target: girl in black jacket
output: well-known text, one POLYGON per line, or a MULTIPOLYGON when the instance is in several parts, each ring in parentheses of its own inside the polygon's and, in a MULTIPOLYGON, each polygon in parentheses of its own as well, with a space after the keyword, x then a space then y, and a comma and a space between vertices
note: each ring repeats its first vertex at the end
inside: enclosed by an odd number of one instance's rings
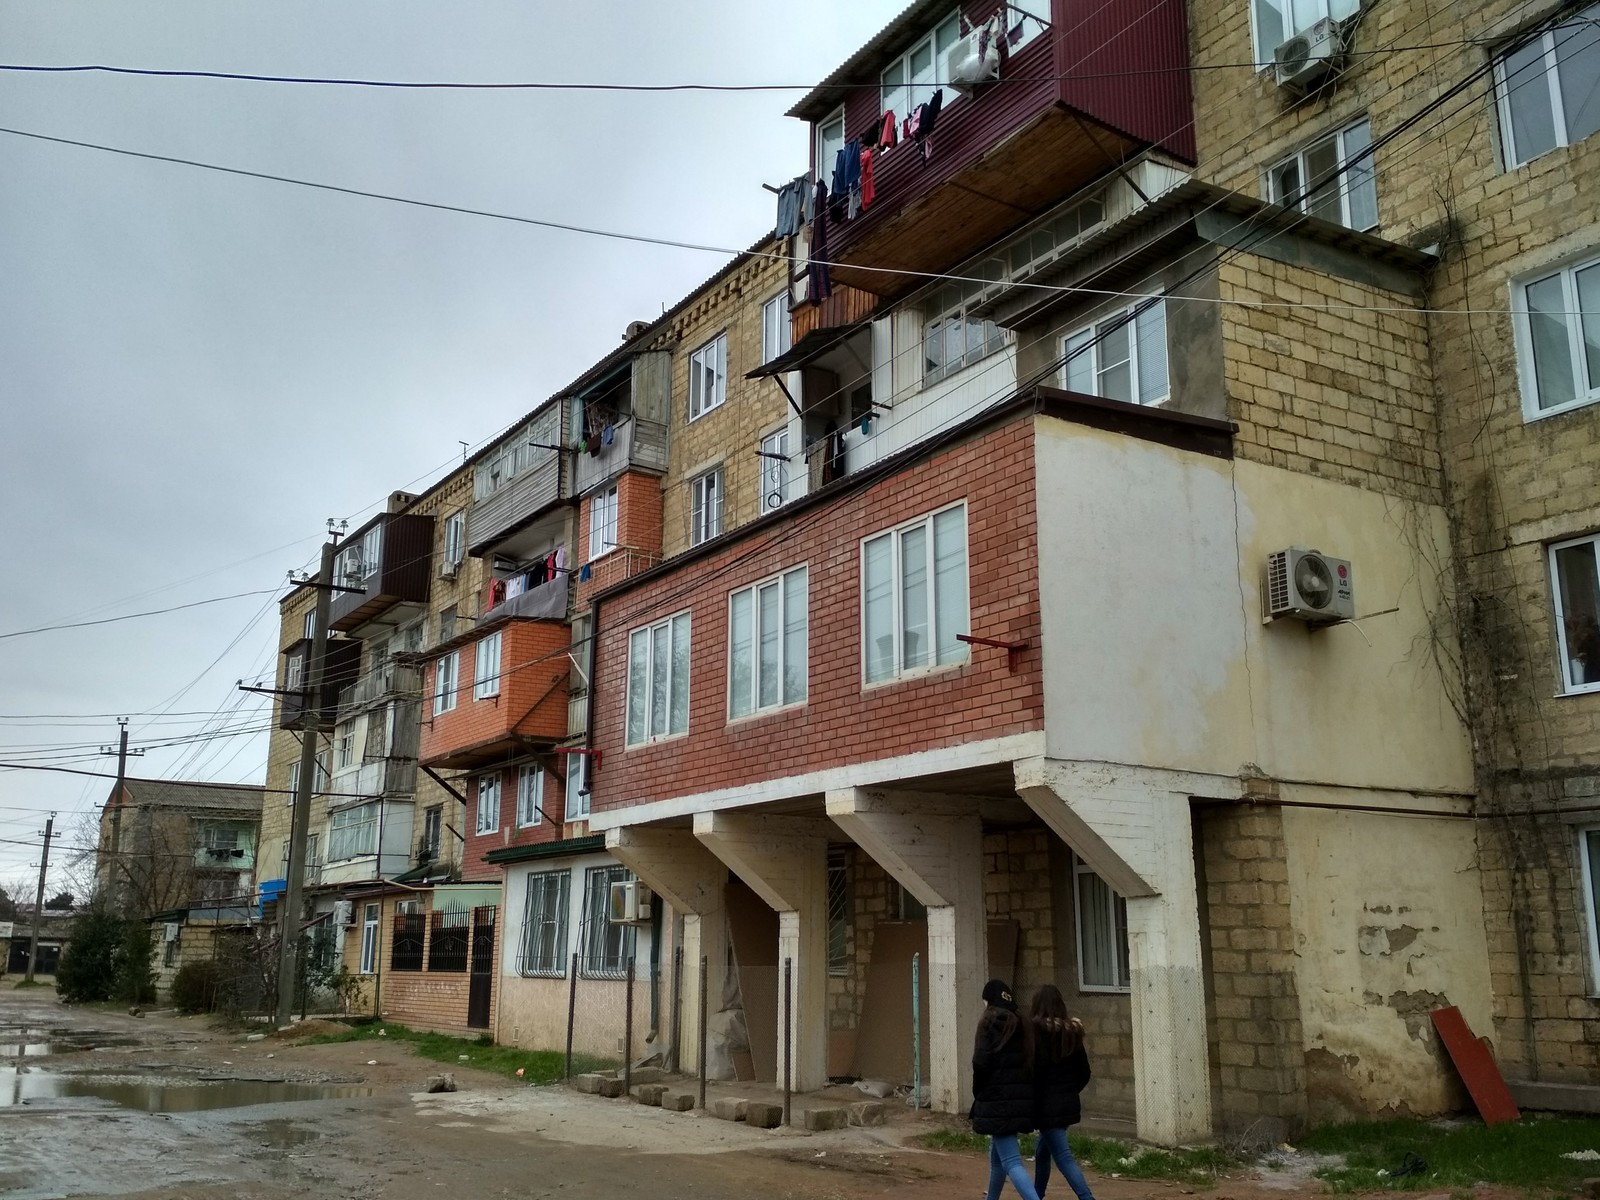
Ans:
POLYGON ((1036 1046, 1033 1077, 1036 1126, 1039 1130, 1034 1187, 1040 1200, 1044 1197, 1052 1158, 1079 1200, 1093 1200, 1093 1195, 1069 1146, 1066 1129, 1081 1119, 1080 1093, 1090 1080, 1091 1070, 1083 1044, 1083 1024, 1075 1018, 1069 1018, 1060 990, 1053 985, 1045 985, 1036 993, 1031 1010, 1036 1046))
POLYGON ((986 1200, 997 1200, 1005 1180, 1008 1176, 1023 1200, 1038 1200, 1022 1159, 1017 1135, 1035 1128, 1032 1073, 1036 1054, 1030 1021, 1019 1012, 1009 987, 1001 980, 990 980, 982 992, 986 1007, 978 1025, 973 1062, 973 1104, 971 1114, 973 1131, 990 1136, 990 1175, 986 1200))

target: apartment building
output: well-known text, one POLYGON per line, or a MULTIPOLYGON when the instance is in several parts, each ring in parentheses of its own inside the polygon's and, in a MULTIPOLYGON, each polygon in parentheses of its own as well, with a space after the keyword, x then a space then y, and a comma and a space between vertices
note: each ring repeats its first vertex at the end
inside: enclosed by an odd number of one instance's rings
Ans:
MULTIPOLYGON (((593 594, 591 830, 684 918, 685 955, 709 964, 711 1006, 739 1008, 757 1070, 774 1078, 786 1043, 799 1087, 854 1073, 910 1079, 911 962, 918 962, 933 1103, 960 1112, 968 1099, 967 1052, 985 972, 1062 988, 1097 1047, 1093 1106, 1160 1142, 1390 1111, 1444 1112, 1465 1100, 1427 1016, 1452 1004, 1503 1053, 1520 995, 1506 990, 1515 890, 1503 881, 1504 818, 1484 819, 1483 669, 1457 625, 1464 587, 1506 541, 1461 542, 1466 428, 1453 378, 1485 338, 1444 348, 1454 229, 1500 244, 1490 220, 1451 222, 1428 204, 1440 157, 1487 172, 1500 154, 1493 65, 1520 32, 1491 12, 1480 44, 1430 58, 1421 7, 1319 14, 1338 24, 1290 29, 1284 5, 1178 4, 913 5, 791 110, 813 127, 813 181, 871 166, 872 193, 818 204, 791 250, 791 344, 771 369, 795 399, 806 490, 593 594), (1383 139, 1474 71, 1483 70, 1476 114, 1404 159, 1383 139), (794 987, 791 1028, 778 1028, 783 969, 794 987)), ((1574 966, 1594 928, 1581 820, 1562 836, 1574 966)), ((1593 530, 1582 487, 1528 555, 1563 555, 1593 530)), ((1525 988, 1566 1021, 1594 987, 1584 972, 1525 988)), ((1588 678, 1564 643, 1542 684, 1573 712, 1588 678)), ((1515 294, 1502 289, 1503 362, 1515 357, 1515 294)), ((1526 932, 1557 959, 1548 901, 1526 932)))

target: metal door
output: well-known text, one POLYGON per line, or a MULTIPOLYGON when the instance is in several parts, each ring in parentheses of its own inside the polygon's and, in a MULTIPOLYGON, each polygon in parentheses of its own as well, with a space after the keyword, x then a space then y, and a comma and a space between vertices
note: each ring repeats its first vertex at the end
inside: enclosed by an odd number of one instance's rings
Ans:
POLYGON ((490 1011, 495 952, 495 939, 496 905, 478 907, 473 910, 472 923, 467 1024, 469 1028, 488 1029, 490 1025, 490 1011))

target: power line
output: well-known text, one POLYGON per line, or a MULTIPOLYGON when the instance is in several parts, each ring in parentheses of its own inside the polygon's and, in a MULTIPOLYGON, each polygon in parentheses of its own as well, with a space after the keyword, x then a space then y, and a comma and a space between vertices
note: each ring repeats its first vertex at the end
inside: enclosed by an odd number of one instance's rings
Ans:
POLYGON ((73 622, 14 631, 0 634, 0 640, 48 632, 109 624, 129 620, 165 614, 240 598, 263 595, 276 595, 280 589, 274 588, 239 593, 181 604, 159 609, 92 620, 73 622))

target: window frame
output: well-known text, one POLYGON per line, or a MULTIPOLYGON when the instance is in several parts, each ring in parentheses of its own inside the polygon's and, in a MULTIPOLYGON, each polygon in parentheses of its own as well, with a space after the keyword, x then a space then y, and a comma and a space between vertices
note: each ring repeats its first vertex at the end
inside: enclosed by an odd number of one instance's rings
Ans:
MULTIPOLYGON (((964 97, 943 81, 942 55, 964 35, 961 29, 962 13, 959 4, 931 23, 926 32, 920 36, 892 61, 879 70, 879 118, 892 110, 899 121, 910 115, 919 103, 927 103, 933 91, 942 89, 948 92, 943 107, 948 107, 964 97), (932 80, 918 84, 911 77, 911 61, 913 56, 925 47, 930 51, 932 80), (951 41, 941 47, 938 40, 940 33, 953 21, 956 25, 951 41), (895 68, 901 69, 900 83, 885 87, 884 77, 895 68), (891 92, 904 94, 903 108, 894 108, 891 104, 891 92), (924 101, 914 101, 917 88, 927 89, 924 101)), ((893 103, 902 103, 897 97, 893 103)))
POLYGON ((594 561, 618 549, 619 499, 619 487, 615 483, 590 495, 589 502, 588 556, 590 561, 594 561), (609 539, 604 535, 609 529, 609 539))
POLYGON ((1559 687, 1558 696, 1584 695, 1600 692, 1600 664, 1596 664, 1596 679, 1575 685, 1571 678, 1572 653, 1568 645, 1567 624, 1560 569, 1557 557, 1559 552, 1587 545, 1595 559, 1596 577, 1600 580, 1600 534, 1590 534, 1549 544, 1547 548, 1547 556, 1556 639, 1555 646, 1558 657, 1557 672, 1559 687))
POLYGON ((725 502, 725 478, 723 468, 720 464, 695 476, 691 481, 690 530, 690 546, 699 546, 721 535, 723 531, 725 502))
POLYGON ((462 509, 450 514, 444 521, 443 556, 447 567, 458 568, 465 558, 465 549, 464 545, 466 510, 462 509))
POLYGON ((853 970, 851 931, 853 908, 850 886, 848 857, 844 847, 829 847, 827 861, 827 973, 834 977, 849 976, 853 970))
POLYGON ((743 587, 728 591, 727 717, 729 722, 742 721, 789 709, 804 707, 809 698, 809 626, 810 604, 808 563, 800 563, 743 587), (805 608, 804 645, 800 695, 794 699, 785 699, 785 682, 788 664, 786 631, 789 618, 788 596, 785 581, 797 574, 803 575, 802 594, 805 608), (777 605, 778 701, 766 705, 761 704, 761 656, 760 591, 769 586, 777 587, 777 605), (751 631, 750 651, 751 659, 749 708, 741 712, 735 712, 734 613, 736 602, 743 596, 749 596, 751 631))
POLYGON ((1166 312, 1167 298, 1164 292, 1142 298, 1128 305, 1103 313, 1087 324, 1066 332, 1061 338, 1062 358, 1059 379, 1064 390, 1073 391, 1070 382, 1071 363, 1067 357, 1073 353, 1071 342, 1087 334, 1087 349, 1094 386, 1098 389, 1106 369, 1101 361, 1101 352, 1105 340, 1100 330, 1118 319, 1132 314, 1146 299, 1154 299, 1158 302, 1145 311, 1161 310, 1163 359, 1165 372, 1165 390, 1160 397, 1147 402, 1140 398, 1143 392, 1138 322, 1142 313, 1123 322, 1128 329, 1130 392, 1136 398, 1125 401, 1118 401, 1098 390, 1086 394, 1148 408, 1163 408, 1173 399, 1170 338, 1170 324, 1166 312))
POLYGON ((961 656, 942 663, 938 661, 939 630, 937 610, 935 519, 956 509, 963 510, 962 531, 965 593, 966 627, 959 632, 970 633, 971 604, 970 510, 966 497, 891 527, 874 532, 860 540, 858 551, 860 606, 858 634, 861 651, 861 678, 863 690, 887 686, 941 672, 960 669, 971 662, 970 644, 962 643, 961 656), (904 668, 904 576, 901 556, 903 535, 919 526, 926 527, 928 572, 925 585, 928 595, 928 628, 930 632, 930 660, 926 665, 904 668), (868 546, 886 537, 892 539, 891 594, 893 613, 894 668, 889 675, 875 680, 871 675, 872 654, 868 632, 868 546))
POLYGON ((453 650, 435 661, 434 678, 433 715, 436 717, 456 710, 459 687, 459 650, 453 650), (445 686, 445 676, 448 676, 448 686, 445 686), (449 663, 449 671, 444 669, 449 663))
POLYGON ((826 118, 816 123, 814 130, 815 178, 820 181, 828 181, 833 166, 827 150, 831 142, 826 131, 837 123, 840 132, 837 141, 833 146, 833 157, 844 146, 848 139, 845 133, 846 125, 845 108, 842 104, 826 118))
MULTIPOLYGON (((975 322, 967 315, 970 308, 983 302, 988 293, 994 290, 994 282, 968 282, 948 285, 930 294, 927 300, 941 303, 923 322, 920 344, 923 388, 949 379, 987 359, 1004 352, 1012 343, 1010 334, 991 319, 980 319, 975 323, 982 332, 981 344, 976 351, 968 347, 969 334, 975 322), (943 347, 949 341, 948 332, 954 326, 962 331, 963 348, 959 361, 952 361, 944 354, 943 347), (929 350, 936 335, 940 341, 939 362, 931 366, 929 350)), ((991 258, 977 269, 994 271, 998 260, 991 258)))
POLYGON ((1357 232, 1369 232, 1381 226, 1377 199, 1376 154, 1372 141, 1370 116, 1364 114, 1361 118, 1310 141, 1271 164, 1266 171, 1266 195, 1269 202, 1314 217, 1318 215, 1310 210, 1314 198, 1307 192, 1312 180, 1306 157, 1331 141, 1334 145, 1340 225, 1357 232), (1352 180, 1359 174, 1370 183, 1373 219, 1370 224, 1359 226, 1353 223, 1352 180), (1299 177, 1298 195, 1292 202, 1279 192, 1277 174, 1289 163, 1294 164, 1299 177), (1352 153, 1347 148, 1347 139, 1356 129, 1366 127, 1367 146, 1352 153), (1356 155, 1362 156, 1363 164, 1360 168, 1351 165, 1356 155))
POLYGON ((790 291, 786 288, 763 303, 761 311, 762 345, 762 366, 792 349, 792 329, 789 310, 790 291), (769 330, 769 310, 775 313, 769 330), (777 348, 769 343, 769 331, 777 348))
POLYGON ((1321 15, 1300 28, 1284 28, 1280 40, 1272 45, 1263 45, 1259 17, 1259 5, 1263 0, 1251 0, 1249 5, 1252 43, 1256 57, 1255 62, 1258 73, 1271 70, 1275 64, 1275 53, 1278 46, 1289 39, 1305 32, 1321 20, 1330 19, 1342 21, 1350 19, 1359 11, 1359 3, 1353 4, 1351 11, 1340 17, 1333 17, 1334 0, 1298 0, 1299 3, 1321 3, 1321 15))
POLYGON ((1108 994, 1129 994, 1131 990, 1131 962, 1128 950, 1126 900, 1074 852, 1072 856, 1073 882, 1074 929, 1078 992, 1083 993, 1108 994), (1113 897, 1109 915, 1110 924, 1108 930, 1113 951, 1118 958, 1113 968, 1119 978, 1127 971, 1127 982, 1115 984, 1093 984, 1086 982, 1084 947, 1084 906, 1082 900, 1082 878, 1085 874, 1092 877, 1113 897))
POLYGON ((1523 417, 1525 423, 1570 412, 1600 402, 1600 380, 1585 388, 1578 387, 1578 380, 1588 381, 1589 373, 1583 350, 1582 306, 1577 293, 1578 272, 1600 267, 1600 253, 1547 266, 1511 281, 1511 303, 1517 362, 1517 372, 1523 417), (1527 298, 1529 288, 1554 278, 1559 279, 1563 296, 1564 326, 1567 337, 1568 365, 1571 370, 1575 395, 1571 401, 1540 408, 1536 360, 1534 356, 1532 320, 1527 298))
POLYGON ((443 805, 432 805, 424 808, 420 844, 427 846, 430 854, 430 862, 438 860, 442 855, 442 837, 444 825, 443 816, 443 805))
POLYGON ((1570 19, 1534 37, 1512 39, 1495 54, 1494 61, 1495 108, 1499 124, 1501 164, 1504 171, 1513 172, 1550 153, 1576 145, 1595 135, 1591 132, 1573 142, 1570 135, 1561 84, 1557 37, 1563 30, 1600 14, 1595 11, 1599 6, 1592 5, 1573 14, 1570 19), (1549 91, 1550 113, 1555 142, 1550 148, 1522 158, 1515 144, 1515 129, 1511 107, 1511 91, 1506 78, 1506 62, 1512 55, 1536 43, 1540 43, 1543 74, 1549 91))
POLYGON ((543 799, 545 772, 541 764, 522 764, 518 769, 516 799, 515 828, 520 830, 537 826, 542 823, 541 811, 543 799), (531 778, 533 782, 531 796, 527 794, 529 790, 526 781, 531 778))
POLYGON ((582 948, 580 960, 580 973, 585 979, 626 979, 626 964, 637 952, 636 928, 632 925, 612 922, 610 918, 609 894, 611 883, 633 881, 636 877, 625 866, 610 864, 585 868, 584 885, 584 905, 580 929, 582 948), (596 947, 608 942, 616 929, 622 930, 615 955, 593 953, 596 947), (596 965, 597 960, 615 965, 596 965))
POLYGON ((501 825, 501 776, 497 770, 479 777, 475 796, 474 815, 474 836, 492 836, 500 831, 501 825), (492 794, 492 807, 485 802, 486 794, 492 794), (485 817, 492 814, 493 822, 486 824, 485 817))
POLYGON ((501 690, 503 639, 503 630, 496 630, 477 642, 474 647, 475 653, 473 695, 474 701, 499 698, 501 690), (485 674, 486 659, 492 669, 492 673, 485 674))
POLYGON ((358 974, 365 976, 375 975, 379 948, 381 921, 381 910, 379 904, 369 903, 363 906, 363 921, 358 974))
POLYGON ((728 338, 724 329, 688 355, 688 424, 723 406, 727 399, 728 367, 728 338), (701 380, 700 372, 706 370, 705 357, 708 351, 715 357, 711 369, 717 373, 709 402, 702 393, 697 401, 697 385, 701 380))
MULTIPOLYGON (((572 873, 570 868, 528 873, 525 889, 522 935, 519 942, 517 968, 518 975, 525 978, 565 978, 568 970, 570 935, 570 902, 572 873), (554 964, 550 966, 529 967, 531 933, 535 927, 533 906, 535 880, 543 888, 555 883, 555 916, 547 919, 542 916, 538 927, 552 931, 554 964)), ((541 891, 541 914, 543 913, 545 896, 541 891)))
POLYGON ((369 801, 336 810, 329 814, 329 843, 327 851, 327 863, 344 862, 378 855, 381 848, 378 837, 380 801, 369 801), (358 842, 358 847, 350 851, 349 842, 358 842), (370 839, 371 849, 365 847, 370 839))
POLYGON ((568 756, 567 776, 564 785, 563 816, 566 821, 587 820, 591 815, 591 794, 586 791, 588 754, 574 754, 568 756))
POLYGON ((683 609, 660 620, 630 630, 628 637, 628 667, 625 693, 624 724, 625 748, 632 749, 641 748, 688 735, 691 722, 693 668, 692 661, 692 610, 683 609), (653 634, 664 629, 668 637, 666 694, 667 712, 664 732, 655 735, 649 732, 653 724, 655 695, 654 674, 653 634), (682 728, 675 730, 672 725, 672 702, 674 675, 674 658, 672 640, 676 624, 682 619, 685 642, 684 720, 682 728), (634 740, 631 720, 635 679, 633 646, 635 638, 646 636, 646 670, 642 682, 644 693, 642 720, 644 737, 634 740))

